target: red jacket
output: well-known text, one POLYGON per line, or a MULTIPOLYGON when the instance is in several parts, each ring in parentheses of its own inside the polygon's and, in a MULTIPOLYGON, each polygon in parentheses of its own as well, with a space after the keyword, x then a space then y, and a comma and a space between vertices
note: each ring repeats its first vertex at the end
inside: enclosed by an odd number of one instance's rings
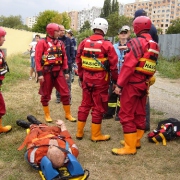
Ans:
MULTIPOLYGON (((125 56, 124 61, 124 63, 121 69, 120 73, 118 77, 117 84, 119 87, 123 87, 129 82, 140 82, 147 79, 147 76, 141 73, 137 73, 135 70, 136 67, 139 60, 142 56, 142 55, 140 50, 136 50, 137 55, 137 59, 134 53, 133 49, 131 45, 131 39, 127 44, 127 45, 130 50, 125 56)), ((138 38, 140 42, 141 46, 135 47, 138 48, 136 49, 141 48, 142 52, 146 52, 149 46, 149 44, 147 40, 152 40, 151 35, 147 33, 142 34, 140 35, 146 37, 146 39, 144 38, 138 38)))
MULTIPOLYGON (((118 58, 113 46, 111 42, 109 41, 105 40, 101 47, 101 52, 104 54, 106 54, 109 61, 109 66, 111 73, 112 78, 116 83, 118 75, 117 68, 118 58)), ((82 61, 81 57, 83 49, 84 49, 85 42, 86 42, 88 38, 87 38, 80 43, 77 53, 76 57, 76 61, 78 68, 78 74, 80 79, 83 79, 83 74, 82 61)), ((94 41, 101 40, 105 38, 101 35, 99 34, 95 34, 89 37, 89 39, 90 39, 94 41)))
POLYGON ((47 155, 48 147, 49 146, 41 146, 44 145, 49 145, 50 138, 51 139, 56 139, 58 142, 59 147, 66 149, 66 142, 68 142, 69 147, 70 148, 66 150, 70 151, 75 157, 77 157, 79 153, 78 149, 67 130, 63 131, 61 131, 59 127, 55 126, 50 127, 44 124, 40 124, 42 125, 31 125, 30 132, 26 137, 23 143, 18 149, 19 150, 21 150, 26 144, 28 151, 28 160, 32 163, 39 165, 42 158, 47 155), (39 146, 33 155, 34 146, 39 146), (34 162, 30 161, 30 155, 32 159, 33 156, 34 158, 34 162), (60 136, 65 138, 62 138, 64 139, 59 138, 60 136))
MULTIPOLYGON (((47 52, 47 50, 49 47, 48 42, 54 43, 53 42, 53 40, 51 38, 47 36, 46 39, 47 40, 43 39, 42 39, 37 43, 36 48, 35 55, 35 59, 36 69, 38 73, 38 75, 42 75, 43 68, 42 63, 41 65, 42 55, 45 53, 43 52, 47 52)), ((60 69, 60 67, 64 70, 68 70, 68 64, 65 48, 63 42, 62 43, 59 39, 58 41, 60 41, 62 45, 61 47, 62 49, 63 61, 61 65, 57 65, 53 67, 52 71, 56 71, 60 69)))
MULTIPOLYGON (((3 64, 3 59, 5 58, 4 54, 2 50, 0 50, 0 68, 3 68, 2 62, 3 64)), ((0 85, 2 84, 2 80, 3 80, 5 76, 3 75, 0 76, 0 82, 1 80, 0 85)))

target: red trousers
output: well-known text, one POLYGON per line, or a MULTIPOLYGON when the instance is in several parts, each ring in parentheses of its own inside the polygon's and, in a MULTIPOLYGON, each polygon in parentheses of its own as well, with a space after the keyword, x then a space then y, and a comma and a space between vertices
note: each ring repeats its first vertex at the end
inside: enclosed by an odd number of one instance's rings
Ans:
POLYGON ((48 103, 51 99, 51 95, 53 87, 55 87, 58 92, 60 92, 61 96, 61 100, 64 106, 65 105, 69 105, 70 103, 70 94, 68 86, 66 81, 62 70, 59 71, 46 72, 45 71, 43 75, 44 77, 44 82, 40 83, 40 86, 39 93, 41 96, 41 102, 43 106, 48 106, 48 103))
POLYGON ((92 123, 100 124, 102 121, 103 114, 107 111, 108 105, 108 96, 109 80, 105 81, 105 77, 106 73, 103 72, 95 73, 91 75, 91 73, 85 72, 83 76, 82 88, 83 90, 82 97, 82 101, 78 111, 78 120, 82 121, 86 121, 90 111, 91 110, 92 119, 92 123))
POLYGON ((5 116, 6 111, 4 99, 1 92, 0 93, 0 119, 4 114, 5 116))
POLYGON ((119 113, 120 121, 122 125, 124 133, 129 133, 136 132, 137 129, 141 129, 144 130, 145 128, 145 123, 146 113, 145 108, 146 104, 147 92, 147 86, 146 82, 142 82, 144 83, 132 84, 128 83, 124 88, 123 86, 122 94, 120 99, 121 104, 121 108, 119 113))

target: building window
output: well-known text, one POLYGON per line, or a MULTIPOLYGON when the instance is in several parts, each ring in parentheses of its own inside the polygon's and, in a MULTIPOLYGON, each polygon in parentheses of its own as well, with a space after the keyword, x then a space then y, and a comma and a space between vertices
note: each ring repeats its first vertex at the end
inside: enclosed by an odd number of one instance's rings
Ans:
POLYGON ((163 27, 163 24, 161 24, 161 27, 163 27))
POLYGON ((168 27, 168 24, 166 24, 165 27, 168 27))

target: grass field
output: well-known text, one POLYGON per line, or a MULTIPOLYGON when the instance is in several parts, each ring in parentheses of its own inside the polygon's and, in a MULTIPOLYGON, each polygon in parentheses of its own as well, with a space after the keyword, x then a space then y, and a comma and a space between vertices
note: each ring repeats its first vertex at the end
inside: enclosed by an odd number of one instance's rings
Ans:
MULTIPOLYGON (((89 180, 162 180, 169 179, 176 180, 180 179, 180 173, 179 169, 180 165, 179 156, 180 140, 168 142, 166 147, 161 144, 157 145, 148 142, 147 137, 147 132, 142 139, 142 148, 138 150, 136 155, 117 156, 111 155, 111 149, 115 147, 121 147, 119 142, 123 137, 121 124, 113 119, 107 120, 103 120, 102 127, 102 132, 111 135, 111 140, 106 142, 101 142, 95 143, 90 141, 90 132, 91 116, 89 116, 85 129, 85 136, 82 141, 78 141, 75 139, 76 127, 76 123, 74 123, 64 120, 64 113, 62 108, 62 104, 55 104, 55 92, 53 92, 51 101, 50 102, 51 116, 54 120, 59 119, 63 119, 65 122, 67 127, 78 147, 80 152, 78 159, 85 170, 87 168, 90 172, 89 180)), ((11 124, 13 129, 10 133, 4 134, 0 134, 0 180, 40 180, 40 177, 37 171, 31 168, 24 159, 25 148, 21 152, 16 149, 20 146, 24 139, 26 134, 25 130, 16 125, 16 120, 21 119, 26 119, 27 115, 32 114, 40 120, 44 122, 44 115, 40 101, 40 97, 38 93, 39 84, 34 82, 36 80, 28 81, 29 67, 29 58, 25 57, 15 56, 8 60, 11 72, 7 75, 2 90, 3 95, 6 102, 7 112, 3 119, 4 125, 11 124)), ((75 82, 72 85, 72 112, 73 116, 77 117, 77 111, 81 101, 81 90, 78 84, 76 76, 75 82)), ((155 128, 160 120, 164 119, 164 113, 153 109, 151 109, 151 131, 155 128)))

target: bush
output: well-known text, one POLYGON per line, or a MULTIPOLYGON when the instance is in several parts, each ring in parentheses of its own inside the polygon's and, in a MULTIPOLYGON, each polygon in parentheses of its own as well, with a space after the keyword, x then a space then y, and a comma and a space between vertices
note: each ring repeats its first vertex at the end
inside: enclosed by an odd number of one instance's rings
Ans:
POLYGON ((161 76, 173 79, 176 79, 180 78, 180 62, 179 57, 175 56, 169 59, 168 59, 164 57, 160 56, 158 59, 157 71, 158 71, 161 76))

